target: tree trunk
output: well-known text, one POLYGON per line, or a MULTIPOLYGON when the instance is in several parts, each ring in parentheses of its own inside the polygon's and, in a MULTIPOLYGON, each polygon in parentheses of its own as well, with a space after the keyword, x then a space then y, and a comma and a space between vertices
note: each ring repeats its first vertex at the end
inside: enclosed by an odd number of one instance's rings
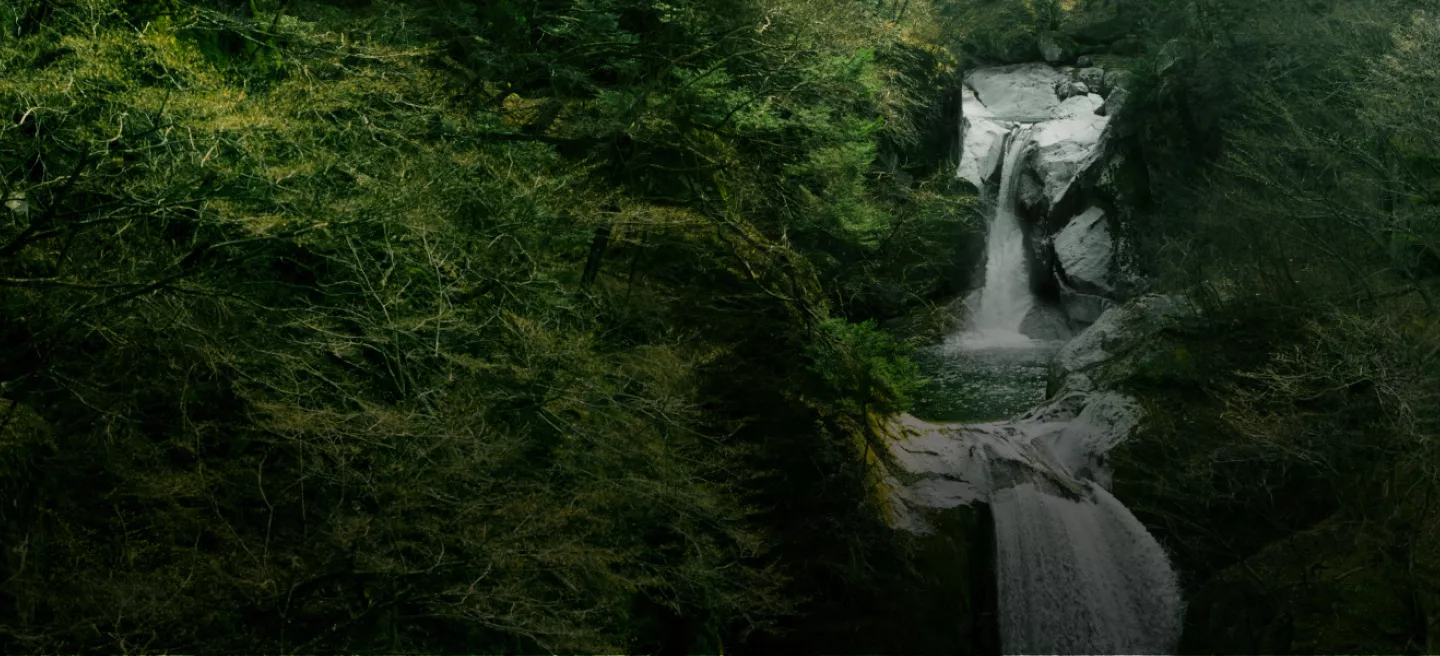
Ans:
POLYGON ((581 284, 587 287, 593 283, 598 274, 602 260, 608 247, 609 239, 613 228, 608 224, 597 227, 591 245, 585 268, 582 274, 581 284))

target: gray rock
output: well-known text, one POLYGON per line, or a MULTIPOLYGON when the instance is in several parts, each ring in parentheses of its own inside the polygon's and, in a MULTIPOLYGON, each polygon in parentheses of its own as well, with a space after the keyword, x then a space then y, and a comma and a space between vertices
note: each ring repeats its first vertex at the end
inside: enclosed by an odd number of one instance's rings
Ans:
POLYGON ((1129 91, 1122 87, 1112 91, 1103 104, 1095 110, 1097 116, 1112 118, 1119 115, 1123 110, 1124 106, 1128 100, 1129 91))
POLYGON ((1161 332, 1165 327, 1199 316, 1199 308, 1186 297, 1173 295, 1146 295, 1124 304, 1115 305, 1104 312, 1094 324, 1064 346, 1057 355, 1053 367, 1052 378, 1065 379, 1074 374, 1093 371, 1102 365, 1111 370, 1102 375, 1090 375, 1098 389, 1105 389, 1115 381, 1128 377, 1138 365, 1130 358, 1119 357, 1132 351, 1161 332))
POLYGON ((1049 207, 1057 207, 1081 172, 1097 159, 1102 137, 1108 122, 1108 118, 1096 116, 1094 112, 1104 102, 1097 94, 1069 98, 1056 108, 1054 119, 1037 124, 1032 132, 1036 150, 1031 164, 1043 184, 1049 207))
MULTIPOLYGON (((974 70, 965 77, 965 84, 974 94, 976 101, 983 106, 989 118, 1002 121, 1021 121, 1030 122, 1048 119, 1053 115, 1061 100, 1055 93, 1056 84, 1064 79, 1064 75, 1051 66, 1041 63, 1031 63, 974 70)), ((966 116, 975 114, 970 111, 966 111, 966 116)))
POLYGON ((1019 183, 1018 193, 1020 205, 1025 209, 1028 216, 1042 216, 1048 213, 1048 199, 1045 193, 1043 184, 1034 171, 1028 170, 1023 173, 1019 183))
POLYGON ((1123 70, 1111 70, 1104 73, 1103 87, 1106 95, 1112 94, 1119 90, 1127 88, 1133 79, 1133 73, 1123 70))
POLYGON ((1062 101, 1077 96, 1083 96, 1090 93, 1090 89, 1085 83, 1072 80, 1064 80, 1057 84, 1056 91, 1057 95, 1062 101))
POLYGON ((1066 291, 1061 293, 1061 304, 1066 314, 1073 323, 1087 326, 1097 321, 1102 314, 1113 305, 1112 301, 1102 296, 1086 294, 1070 291, 1066 291))
POLYGON ((1105 70, 1093 67, 1082 68, 1075 72, 1074 76, 1077 81, 1086 85, 1091 92, 1104 95, 1105 91, 1105 70))
POLYGON ((1062 35, 1055 32, 1046 32, 1039 37, 1038 44, 1041 54, 1046 61, 1056 65, 1068 58, 1070 48, 1067 47, 1067 39, 1062 35))
POLYGON ((958 176, 974 184, 980 190, 999 173, 1006 138, 1010 131, 1010 124, 979 116, 967 116, 962 120, 963 140, 963 148, 958 172, 958 176))
POLYGON ((1070 284, 1080 291, 1101 294, 1113 293, 1114 289, 1112 267, 1114 260, 1115 245, 1105 220, 1105 212, 1098 208, 1092 208, 1073 219, 1053 238, 1057 260, 1070 284))
POLYGON ((1037 303, 1030 311, 1020 325, 1019 332, 1033 339, 1044 341, 1062 341, 1070 338, 1072 334, 1065 316, 1061 310, 1052 306, 1037 303))

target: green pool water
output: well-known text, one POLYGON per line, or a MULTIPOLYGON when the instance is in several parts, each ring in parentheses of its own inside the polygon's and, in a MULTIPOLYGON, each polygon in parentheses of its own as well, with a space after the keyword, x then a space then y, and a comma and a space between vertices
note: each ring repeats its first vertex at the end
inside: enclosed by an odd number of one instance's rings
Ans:
POLYGON ((1037 342, 1029 345, 988 348, 974 348, 952 341, 920 350, 913 356, 927 381, 916 394, 916 402, 911 414, 923 420, 934 422, 974 422, 1004 419, 1020 414, 1044 400, 1049 366, 1062 344, 1057 342, 1037 342))

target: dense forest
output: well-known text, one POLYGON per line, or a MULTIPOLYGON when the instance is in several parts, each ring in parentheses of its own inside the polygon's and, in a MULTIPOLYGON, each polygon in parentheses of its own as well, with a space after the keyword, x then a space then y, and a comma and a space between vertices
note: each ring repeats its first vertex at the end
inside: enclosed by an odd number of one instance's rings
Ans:
MULTIPOLYGON (((1116 458, 1117 492, 1175 556, 1207 634, 1222 636, 1246 614, 1288 626, 1283 650, 1440 650, 1440 314, 1440 2, 1406 0, 0 0, 0 652, 885 653, 992 649, 985 636, 953 635, 935 551, 887 525, 880 419, 909 410, 923 377, 910 355, 945 306, 973 286, 984 231, 978 191, 955 177, 962 77, 968 68, 1039 60, 1051 45, 1130 73, 1118 141, 1134 163, 1127 231, 1144 290, 1187 294, 1205 307, 1205 323, 1169 331, 1180 357, 1132 382, 1155 418, 1116 458), (1385 626, 1315 619, 1342 605, 1389 618, 1385 626), (1317 590, 1313 571, 1345 575, 1317 590)), ((1200 652, 1235 648, 1186 638, 1200 652)))
POLYGON ((0 6, 0 84, 5 221, 0 242, 4 388, 0 528, 0 644, 7 651, 648 651, 735 642, 855 588, 874 564, 895 556, 865 482, 865 415, 903 407, 915 375, 899 343, 867 323, 944 292, 967 238, 965 202, 946 195, 953 118, 943 103, 956 67, 924 2, 901 7, 799 0, 314 2, 8 1, 0 6))

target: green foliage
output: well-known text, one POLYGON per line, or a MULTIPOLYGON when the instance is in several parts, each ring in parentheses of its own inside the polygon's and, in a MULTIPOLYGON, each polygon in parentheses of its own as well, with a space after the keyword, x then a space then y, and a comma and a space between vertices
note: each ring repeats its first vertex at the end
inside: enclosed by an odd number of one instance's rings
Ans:
POLYGON ((1286 304, 1339 297, 1373 300, 1403 288, 1430 297, 1436 278, 1433 193, 1440 173, 1422 135, 1427 119, 1412 112, 1428 103, 1422 60, 1435 23, 1406 3, 1361 3, 1338 0, 1325 3, 1220 3, 1200 9, 1183 2, 1154 9, 1151 54, 1141 69, 1128 118, 1150 168, 1163 219, 1146 228, 1144 248, 1151 250, 1158 273, 1177 284, 1224 277, 1286 304))
POLYGON ((908 358, 914 346, 877 329, 874 321, 853 324, 840 319, 832 319, 820 324, 821 339, 811 351, 814 369, 837 396, 843 400, 842 408, 849 412, 864 415, 867 411, 882 414, 901 412, 909 409, 913 395, 920 383, 918 366, 908 358))
POLYGON ((872 327, 830 317, 896 310, 950 286, 944 266, 905 260, 955 251, 966 213, 931 180, 946 167, 949 121, 933 92, 954 72, 945 52, 855 1, 823 6, 791 0, 653 3, 648 0, 214 3, 84 0, 62 3, 0 2, 0 196, 0 494, 0 649, 7 651, 681 651, 704 644, 736 645, 809 607, 805 590, 823 589, 837 603, 873 574, 855 559, 896 562, 855 446, 864 426, 846 411, 902 409, 915 375, 899 346, 872 327), (837 379, 818 395, 810 354, 820 352, 837 379))
MULTIPOLYGON (((1416 606, 1416 591, 1433 589, 1440 557, 1430 536, 1440 533, 1440 518, 1429 501, 1440 487, 1434 436, 1440 421, 1433 411, 1440 394, 1435 358, 1437 336, 1433 326, 1399 319, 1404 312, 1374 318, 1335 310, 1319 316, 1242 315, 1232 310, 1215 314, 1203 332, 1173 332, 1168 338, 1188 345, 1194 367, 1184 374, 1135 381, 1134 393, 1147 400, 1147 426, 1114 453, 1118 496, 1169 546, 1193 593, 1184 650, 1199 653, 1238 651, 1402 651, 1426 644, 1426 606, 1416 606)), ((1155 351, 1171 350, 1164 342, 1155 351)))

